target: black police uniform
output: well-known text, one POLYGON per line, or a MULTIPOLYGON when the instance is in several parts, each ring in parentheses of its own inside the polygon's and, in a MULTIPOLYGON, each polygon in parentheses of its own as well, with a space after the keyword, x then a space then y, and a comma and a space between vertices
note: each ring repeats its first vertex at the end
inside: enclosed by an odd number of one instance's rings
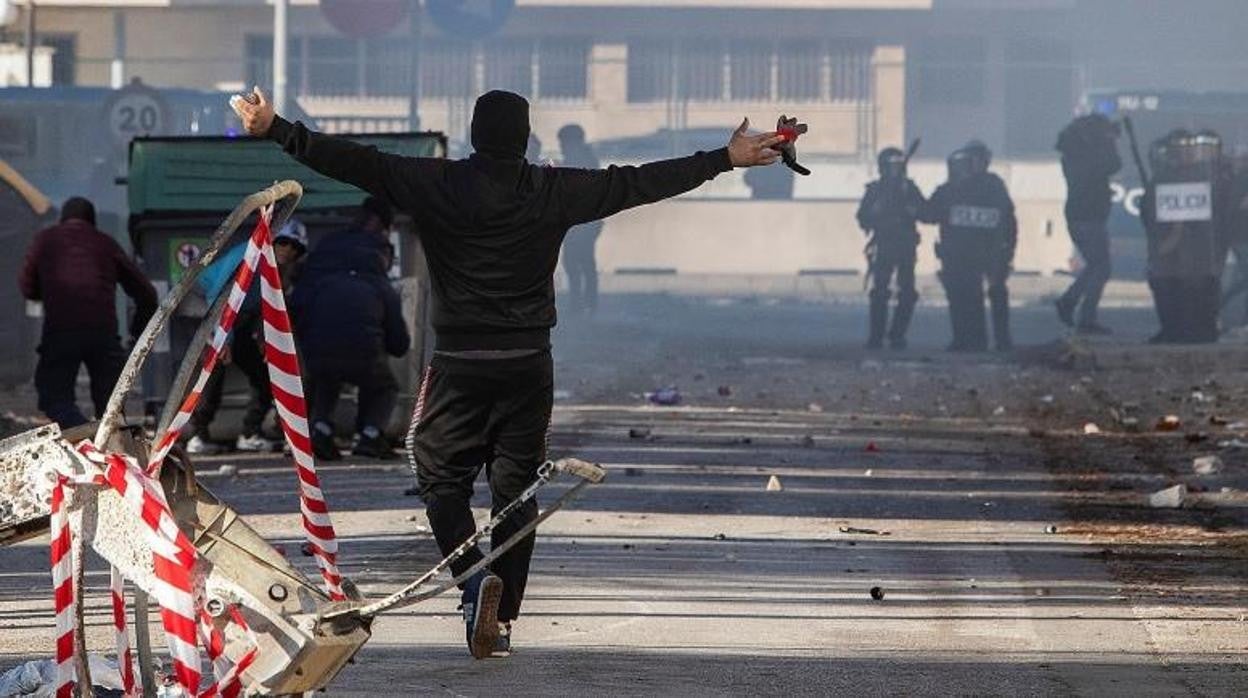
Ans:
POLYGON ((1194 134, 1176 130, 1153 144, 1150 156, 1153 174, 1141 202, 1141 217, 1148 239, 1148 279, 1161 329, 1150 341, 1156 343, 1204 343, 1217 341, 1221 278, 1228 250, 1230 180, 1222 159, 1220 137, 1210 132, 1194 134))
POLYGON ((904 161, 900 150, 888 149, 880 154, 881 178, 868 184, 856 215, 860 227, 871 236, 868 246, 871 280, 868 348, 882 347, 886 326, 890 347, 905 348, 906 335, 914 309, 919 297, 915 285, 916 250, 919 240, 916 223, 925 201, 918 187, 905 176, 904 161), (897 286, 896 303, 891 326, 888 325, 888 304, 890 297, 890 284, 895 276, 897 286))
POLYGON ((987 349, 987 336, 984 312, 984 283, 988 285, 988 296, 992 309, 993 333, 997 351, 1012 349, 1009 315, 1008 279, 1017 242, 1017 225, 1014 206, 1003 181, 995 174, 981 170, 951 179, 936 190, 922 211, 921 220, 940 225, 940 240, 937 244, 937 254, 941 262, 940 277, 948 299, 953 334, 952 351, 983 351, 987 349))

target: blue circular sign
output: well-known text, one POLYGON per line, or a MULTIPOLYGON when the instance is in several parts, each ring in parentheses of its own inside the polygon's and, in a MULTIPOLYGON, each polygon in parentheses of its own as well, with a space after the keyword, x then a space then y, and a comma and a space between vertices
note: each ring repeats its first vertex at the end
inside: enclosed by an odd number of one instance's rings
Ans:
POLYGON ((479 39, 487 37, 499 31, 505 24, 515 6, 515 0, 427 0, 426 5, 430 18, 443 32, 467 39, 479 39))

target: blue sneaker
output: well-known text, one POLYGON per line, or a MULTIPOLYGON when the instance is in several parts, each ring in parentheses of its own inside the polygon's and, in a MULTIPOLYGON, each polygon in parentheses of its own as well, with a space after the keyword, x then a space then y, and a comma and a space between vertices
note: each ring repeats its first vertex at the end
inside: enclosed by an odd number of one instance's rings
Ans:
POLYGON ((503 586, 500 578, 483 571, 470 578, 464 587, 460 607, 463 612, 466 629, 466 639, 469 650, 474 658, 481 659, 489 657, 495 650, 499 635, 497 616, 503 586))

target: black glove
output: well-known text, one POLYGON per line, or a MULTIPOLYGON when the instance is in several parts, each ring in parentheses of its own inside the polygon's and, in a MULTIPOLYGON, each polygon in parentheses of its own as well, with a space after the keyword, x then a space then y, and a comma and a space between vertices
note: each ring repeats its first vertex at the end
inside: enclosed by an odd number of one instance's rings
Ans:
POLYGON ((777 131, 784 139, 778 146, 782 160, 787 167, 804 176, 811 175, 810 171, 798 163, 795 142, 799 136, 806 133, 808 129, 807 125, 803 123, 798 123, 796 117, 790 119, 782 114, 777 123, 777 131))

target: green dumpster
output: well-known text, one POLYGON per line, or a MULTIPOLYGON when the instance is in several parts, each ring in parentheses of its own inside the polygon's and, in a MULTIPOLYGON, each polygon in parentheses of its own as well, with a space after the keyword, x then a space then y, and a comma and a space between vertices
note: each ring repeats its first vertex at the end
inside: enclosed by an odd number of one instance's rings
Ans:
MULTIPOLYGON (((296 162, 270 141, 248 138, 208 137, 136 138, 130 145, 127 187, 129 210, 128 232, 134 247, 158 292, 164 293, 194 261, 215 227, 242 198, 279 180, 292 179, 300 182, 305 193, 295 215, 307 227, 312 248, 324 234, 347 226, 366 194, 357 188, 329 179, 296 162)), ((396 263, 390 274, 403 299, 404 314, 413 337, 413 350, 392 365, 403 388, 399 412, 409 411, 432 342, 427 327, 428 281, 422 251, 409 217, 399 213, 391 237, 396 249, 396 263)), ((203 299, 192 297, 181 307, 148 362, 142 382, 145 411, 154 416, 164 407, 177 365, 208 308, 203 299)), ((441 133, 416 133, 345 135, 348 139, 375 146, 382 151, 411 156, 446 157, 446 138, 441 133)), ((243 405, 246 398, 245 383, 231 370, 222 409, 213 426, 214 437, 228 437, 238 428, 238 415, 230 408, 243 405)), ((234 242, 244 240, 255 224, 242 225, 234 242)), ((396 416, 391 432, 402 430, 402 414, 396 416)))

